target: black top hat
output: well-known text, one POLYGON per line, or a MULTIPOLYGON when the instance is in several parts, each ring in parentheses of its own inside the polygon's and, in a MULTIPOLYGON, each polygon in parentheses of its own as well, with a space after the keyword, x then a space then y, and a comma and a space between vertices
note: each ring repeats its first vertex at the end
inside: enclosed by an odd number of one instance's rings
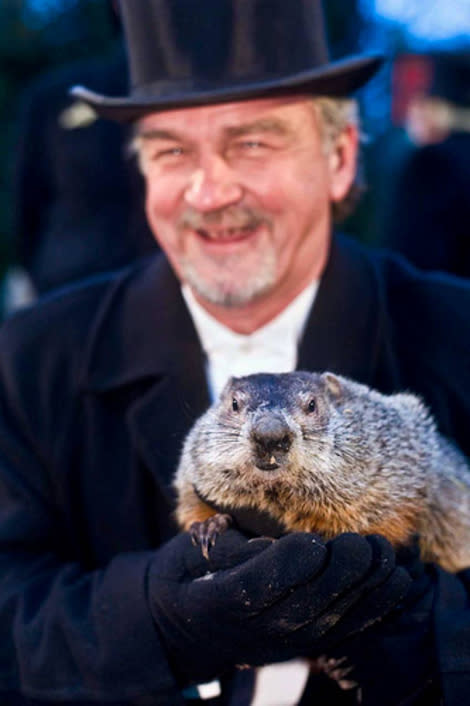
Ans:
POLYGON ((300 92, 339 96, 349 95, 367 81, 382 64, 382 57, 375 55, 353 56, 329 63, 321 0, 121 0, 120 11, 127 42, 131 82, 130 95, 122 98, 100 95, 80 86, 73 87, 72 94, 92 106, 100 116, 122 121, 131 121, 156 110, 242 99, 279 93, 300 92))

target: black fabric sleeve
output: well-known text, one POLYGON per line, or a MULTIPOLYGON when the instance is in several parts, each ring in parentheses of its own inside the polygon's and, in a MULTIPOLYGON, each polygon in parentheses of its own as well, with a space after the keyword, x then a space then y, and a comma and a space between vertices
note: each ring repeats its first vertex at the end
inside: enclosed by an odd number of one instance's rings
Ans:
POLYGON ((61 536, 61 510, 48 477, 48 465, 41 455, 40 439, 34 443, 17 398, 12 393, 18 389, 16 378, 12 380, 11 367, 3 366, 0 358, 0 632, 0 692, 58 703, 72 701, 137 704, 153 703, 177 705, 182 702, 169 668, 149 611, 146 596, 147 569, 155 552, 146 551, 118 555, 102 568, 91 571, 64 556, 64 542, 61 536))

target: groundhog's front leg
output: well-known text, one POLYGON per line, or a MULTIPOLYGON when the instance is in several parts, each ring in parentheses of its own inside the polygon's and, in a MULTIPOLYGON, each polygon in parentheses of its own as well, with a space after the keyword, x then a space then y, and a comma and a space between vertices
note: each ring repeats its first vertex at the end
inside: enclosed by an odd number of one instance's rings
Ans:
POLYGON ((195 491, 192 485, 188 484, 184 484, 178 488, 178 502, 176 511, 176 515, 178 523, 182 529, 189 531, 194 544, 200 545, 203 556, 207 559, 209 558, 209 550, 215 543, 217 537, 225 531, 233 522, 230 515, 218 513, 216 510, 202 501, 195 491))

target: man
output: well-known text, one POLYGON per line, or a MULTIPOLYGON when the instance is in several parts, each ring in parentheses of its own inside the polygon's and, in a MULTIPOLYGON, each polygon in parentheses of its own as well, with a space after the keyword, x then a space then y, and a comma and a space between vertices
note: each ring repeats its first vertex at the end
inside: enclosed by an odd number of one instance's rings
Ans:
POLYGON ((320 657, 335 679, 312 674, 298 694, 279 695, 278 703, 439 704, 463 704, 470 694, 466 574, 455 577, 435 567, 424 567, 411 552, 399 558, 381 537, 341 536, 326 544, 310 533, 250 540, 234 529, 221 536, 207 562, 185 533, 174 538, 172 477, 184 435, 229 374, 264 369, 331 369, 387 391, 408 388, 422 393, 437 415, 442 430, 468 451, 469 345, 465 330, 470 290, 452 279, 425 278, 402 261, 368 253, 344 240, 331 240, 331 204, 341 206, 353 187, 358 139, 351 103, 339 100, 360 86, 381 63, 374 57, 358 57, 330 64, 325 51, 320 3, 315 0, 204 1, 126 0, 120 5, 128 43, 133 89, 130 97, 109 99, 78 88, 74 91, 103 116, 136 123, 136 146, 147 187, 147 218, 166 256, 113 277, 103 277, 21 315, 4 327, 1 338, 0 603, 0 682, 7 703, 152 704, 270 704, 253 670, 234 670, 236 665, 257 666, 299 658, 320 657))

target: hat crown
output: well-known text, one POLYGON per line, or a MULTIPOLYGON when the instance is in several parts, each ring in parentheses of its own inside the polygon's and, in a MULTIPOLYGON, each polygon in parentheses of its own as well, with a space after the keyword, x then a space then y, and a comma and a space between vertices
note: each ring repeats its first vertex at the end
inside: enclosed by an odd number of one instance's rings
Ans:
POLYGON ((100 116, 122 121, 134 121, 152 111, 241 100, 279 94, 315 94, 335 96, 348 96, 367 82, 382 64, 382 56, 361 54, 329 62, 321 0, 120 0, 120 11, 126 42, 130 72, 130 95, 121 97, 101 95, 82 86, 72 87, 71 94, 88 103, 100 116))
POLYGON ((211 84, 230 85, 233 81, 255 80, 260 77, 289 75, 328 64, 328 53, 321 0, 121 0, 121 12, 127 42, 131 84, 134 95, 145 92, 149 86, 172 84, 176 82, 201 87, 211 84))

